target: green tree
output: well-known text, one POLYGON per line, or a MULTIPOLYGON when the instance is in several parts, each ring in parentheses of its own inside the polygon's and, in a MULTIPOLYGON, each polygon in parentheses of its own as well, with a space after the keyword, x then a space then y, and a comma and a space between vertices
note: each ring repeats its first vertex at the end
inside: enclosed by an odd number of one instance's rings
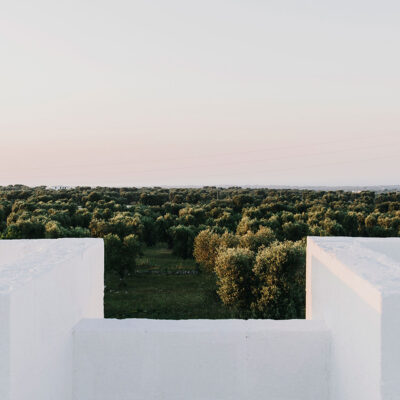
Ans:
POLYGON ((113 271, 117 272, 121 280, 124 281, 128 275, 135 272, 136 263, 136 259, 140 254, 141 248, 140 243, 135 235, 132 234, 127 236, 121 240, 118 235, 113 234, 109 234, 104 237, 105 249, 105 267, 107 271, 113 271))
POLYGON ((214 233, 209 229, 207 229, 200 232, 196 237, 194 241, 194 249, 193 254, 195 259, 197 263, 201 264, 207 272, 214 272, 215 262, 221 242, 221 238, 218 234, 214 233))
POLYGON ((239 237, 241 247, 249 249, 256 253, 260 247, 263 246, 265 247, 270 245, 274 241, 277 239, 274 233, 271 228, 261 226, 256 233, 249 231, 245 234, 239 237))
POLYGON ((194 242, 195 234, 193 227, 189 227, 182 225, 178 225, 178 226, 170 228, 169 232, 170 232, 172 239, 172 244, 173 242, 172 249, 174 254, 179 256, 185 259, 191 257, 193 253, 193 246, 194 242))
POLYGON ((279 319, 296 318, 304 318, 305 296, 305 249, 303 243, 299 242, 294 242, 286 241, 281 243, 277 242, 273 243, 270 247, 262 249, 257 255, 253 270, 257 284, 253 291, 256 298, 252 306, 255 311, 257 316, 265 318, 279 319))
POLYGON ((294 222, 290 221, 292 222, 287 222, 282 225, 282 231, 285 239, 288 240, 293 241, 297 241, 307 236, 308 232, 308 228, 307 224, 300 222, 294 222))
POLYGON ((215 269, 217 277, 218 290, 218 294, 224 304, 233 308, 239 311, 248 310, 253 300, 252 288, 254 283, 254 274, 252 270, 254 261, 254 254, 251 250, 242 248, 229 248, 219 251, 215 264, 215 269))

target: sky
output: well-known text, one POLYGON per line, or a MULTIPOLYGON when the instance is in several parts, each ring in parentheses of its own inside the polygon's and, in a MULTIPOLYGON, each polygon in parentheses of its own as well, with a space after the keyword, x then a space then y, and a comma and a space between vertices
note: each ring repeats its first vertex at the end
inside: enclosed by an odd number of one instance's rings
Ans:
POLYGON ((399 185, 400 113, 400 2, 383 0, 288 1, 284 0, 160 0, 144 1, 106 0, 31 1, 17 0, 0 2, 0 184, 121 186, 250 185, 399 185))

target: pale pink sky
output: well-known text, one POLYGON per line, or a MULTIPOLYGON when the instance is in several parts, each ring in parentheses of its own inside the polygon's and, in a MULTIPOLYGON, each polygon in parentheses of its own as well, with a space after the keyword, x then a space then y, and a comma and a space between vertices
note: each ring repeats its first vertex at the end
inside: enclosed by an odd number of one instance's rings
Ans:
POLYGON ((340 0, 333 2, 232 0, 176 1, 61 1, 8 1, 0 8, 0 133, 1 137, 0 184, 21 183, 32 185, 123 185, 290 184, 294 185, 399 184, 400 112, 400 58, 398 50, 400 43, 400 4, 396 1, 370 1, 340 0))

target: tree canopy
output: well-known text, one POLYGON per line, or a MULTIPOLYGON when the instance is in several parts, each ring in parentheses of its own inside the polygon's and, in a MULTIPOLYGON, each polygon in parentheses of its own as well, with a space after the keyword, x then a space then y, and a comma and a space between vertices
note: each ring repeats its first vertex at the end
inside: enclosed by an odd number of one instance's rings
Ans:
POLYGON ((28 187, 21 185, 0 187, 0 239, 80 237, 104 237, 106 249, 106 271, 114 271, 123 281, 126 276, 135 272, 135 261, 144 246, 151 246, 161 242, 167 244, 177 256, 184 258, 194 257, 205 273, 214 274, 218 284, 218 294, 224 303, 246 316, 276 318, 301 316, 304 308, 304 240, 307 235, 325 236, 329 235, 379 237, 400 236, 400 192, 362 192, 297 190, 251 189, 237 187, 225 188, 206 187, 200 188, 137 188, 79 187, 59 190, 43 187, 28 187))

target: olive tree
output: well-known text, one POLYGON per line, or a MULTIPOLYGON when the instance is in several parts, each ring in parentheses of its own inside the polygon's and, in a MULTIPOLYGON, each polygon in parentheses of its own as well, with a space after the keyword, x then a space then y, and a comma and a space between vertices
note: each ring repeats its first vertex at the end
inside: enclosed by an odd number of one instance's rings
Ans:
POLYGON ((256 298, 251 307, 259 317, 276 319, 295 318, 304 318, 305 294, 305 249, 302 242, 294 242, 286 241, 284 242, 275 242, 268 247, 260 250, 257 254, 253 270, 257 284, 253 290, 256 298))

